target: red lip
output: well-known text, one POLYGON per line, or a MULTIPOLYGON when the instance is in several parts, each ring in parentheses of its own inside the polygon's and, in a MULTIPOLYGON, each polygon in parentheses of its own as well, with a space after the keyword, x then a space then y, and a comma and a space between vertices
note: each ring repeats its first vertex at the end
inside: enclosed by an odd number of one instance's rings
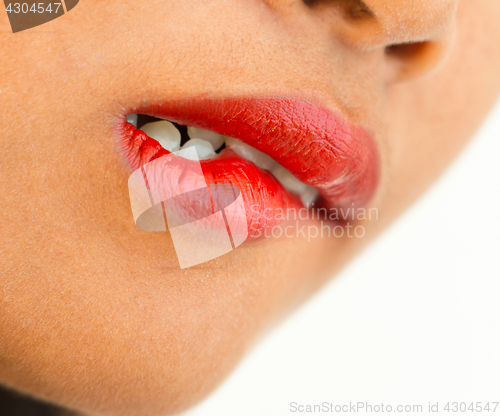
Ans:
MULTIPOLYGON (((134 112, 173 121, 179 124, 193 126, 236 138, 267 154, 305 183, 316 188, 328 206, 340 208, 360 207, 369 202, 376 190, 378 179, 378 154, 374 143, 370 136, 363 128, 349 123, 339 116, 327 110, 305 102, 289 99, 263 99, 241 98, 217 99, 200 97, 195 99, 174 101, 135 109, 134 112)), ((299 199, 287 192, 272 175, 230 151, 226 152, 219 157, 201 162, 207 185, 224 183, 236 186, 241 190, 245 203, 250 238, 263 234, 262 230, 277 224, 275 213, 292 207, 299 208, 301 204, 299 199)), ((123 149, 132 168, 136 169, 151 161, 169 153, 159 143, 125 121, 121 127, 123 149)))

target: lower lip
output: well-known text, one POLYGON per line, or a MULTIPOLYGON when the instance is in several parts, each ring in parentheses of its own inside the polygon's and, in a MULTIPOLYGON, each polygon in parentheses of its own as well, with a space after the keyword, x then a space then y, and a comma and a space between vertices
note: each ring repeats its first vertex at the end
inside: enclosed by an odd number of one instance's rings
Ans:
MULTIPOLYGON (((328 206, 340 208, 365 205, 375 191, 378 173, 377 153, 373 142, 364 130, 355 128, 327 111, 305 103, 294 101, 293 107, 297 114, 287 114, 296 117, 291 121, 300 128, 299 132, 308 132, 308 138, 303 134, 294 141, 285 136, 276 147, 277 138, 264 140, 257 143, 250 138, 264 136, 257 131, 259 120, 267 116, 261 112, 265 108, 269 116, 283 117, 284 100, 234 99, 216 100, 203 98, 175 102, 138 109, 137 113, 155 116, 183 124, 206 129, 240 139, 273 157, 292 172, 312 172, 313 179, 297 175, 301 180, 318 188, 328 206), (335 152, 326 151, 315 158, 314 151, 322 150, 326 143, 318 143, 327 134, 329 122, 338 128, 328 144, 335 152), (276 154, 293 148, 306 149, 287 158, 288 165, 280 161, 276 154), (348 143, 338 134, 338 130, 346 127, 357 135, 345 136, 354 143, 348 143), (316 114, 311 114, 311 109, 317 109, 320 115, 327 115, 324 121, 316 114), (347 158, 342 157, 347 148, 347 158), (324 126, 326 131, 317 132, 324 126)), ((299 198, 288 192, 270 173, 261 170, 229 149, 215 159, 200 161, 206 184, 228 184, 240 189, 245 205, 249 241, 258 239, 283 221, 284 214, 293 210, 304 209, 299 198)), ((125 121, 121 126, 122 147, 132 168, 136 169, 151 161, 170 154, 154 140, 125 121)))

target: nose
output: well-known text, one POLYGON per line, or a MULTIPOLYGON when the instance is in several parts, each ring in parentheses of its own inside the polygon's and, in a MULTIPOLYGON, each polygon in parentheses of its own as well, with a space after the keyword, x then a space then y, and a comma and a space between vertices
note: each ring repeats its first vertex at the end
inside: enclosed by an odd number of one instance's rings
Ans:
POLYGON ((264 0, 268 5, 284 12, 296 7, 300 8, 313 19, 317 19, 319 24, 327 23, 329 35, 334 36, 348 47, 355 49, 360 53, 378 53, 388 66, 387 77, 389 82, 405 80, 423 75, 435 68, 443 59, 452 44, 457 0, 319 0, 264 0))

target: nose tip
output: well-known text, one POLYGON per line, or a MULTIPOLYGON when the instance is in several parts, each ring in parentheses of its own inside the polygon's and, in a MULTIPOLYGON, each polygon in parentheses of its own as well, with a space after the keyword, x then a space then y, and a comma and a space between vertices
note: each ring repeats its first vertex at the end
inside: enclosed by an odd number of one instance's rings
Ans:
POLYGON ((424 41, 431 41, 442 37, 449 29, 456 11, 457 0, 421 0, 417 2, 413 0, 368 0, 364 3, 371 10, 374 24, 368 37, 360 36, 360 41, 365 42, 370 46, 384 45, 413 43, 424 41))

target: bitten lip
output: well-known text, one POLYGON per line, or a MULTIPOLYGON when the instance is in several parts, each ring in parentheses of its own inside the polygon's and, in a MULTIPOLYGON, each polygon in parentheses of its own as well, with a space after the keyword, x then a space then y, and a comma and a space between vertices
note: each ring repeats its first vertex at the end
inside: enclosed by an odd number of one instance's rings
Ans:
MULTIPOLYGON (((377 187, 379 170, 377 149, 369 133, 363 128, 350 123, 341 116, 324 108, 306 102, 292 99, 258 98, 212 98, 203 96, 184 100, 169 101, 137 108, 130 112, 148 115, 199 128, 236 138, 270 156, 303 182, 316 188, 327 206, 339 208, 358 207, 366 205, 373 196, 377 187)), ((299 200, 288 193, 269 172, 261 170, 251 163, 231 152, 227 152, 219 157, 201 162, 202 167, 207 183, 230 183, 241 189, 246 204, 265 210, 301 205, 299 200)), ((136 169, 151 161, 169 153, 155 141, 125 121, 121 126, 122 147, 132 168, 136 169)), ((255 215, 255 219, 249 218, 249 229, 266 227, 272 223, 255 215)))

